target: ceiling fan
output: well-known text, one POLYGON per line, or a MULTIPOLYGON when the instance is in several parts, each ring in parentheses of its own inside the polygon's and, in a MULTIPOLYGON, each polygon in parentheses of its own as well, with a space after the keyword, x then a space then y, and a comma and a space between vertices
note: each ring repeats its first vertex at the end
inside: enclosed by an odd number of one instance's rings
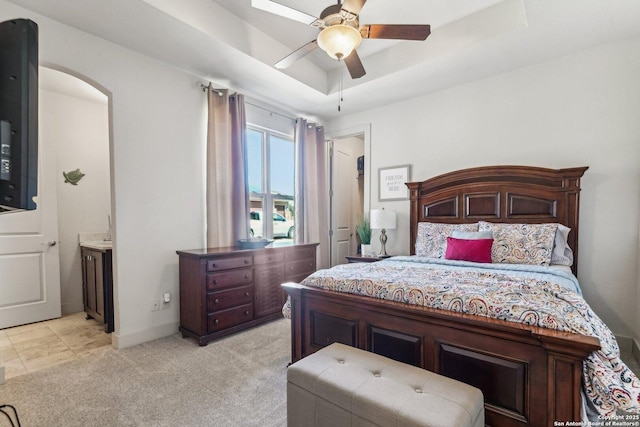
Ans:
POLYGON ((364 76, 366 72, 356 50, 363 38, 379 39, 424 40, 430 35, 430 25, 417 25, 369 24, 360 26, 359 19, 359 13, 367 0, 345 0, 324 9, 319 18, 307 14, 271 0, 252 0, 253 7, 313 26, 321 29, 316 40, 311 41, 293 52, 275 64, 276 68, 283 69, 287 68, 303 57, 319 47, 331 57, 338 60, 343 60, 352 78, 356 79, 364 76))

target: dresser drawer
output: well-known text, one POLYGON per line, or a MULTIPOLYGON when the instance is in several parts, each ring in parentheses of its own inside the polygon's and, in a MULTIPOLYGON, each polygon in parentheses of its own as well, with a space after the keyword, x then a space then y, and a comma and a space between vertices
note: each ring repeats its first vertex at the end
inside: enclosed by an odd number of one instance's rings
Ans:
POLYGON ((208 327, 209 333, 215 332, 227 328, 247 322, 253 319, 253 308, 252 304, 248 304, 242 306, 221 311, 209 314, 208 317, 208 327))
POLYGON ((243 286, 245 287, 240 287, 217 292, 209 293, 207 296, 207 309, 208 313, 223 310, 232 307, 251 303, 253 298, 253 291, 252 286, 243 286))
POLYGON ((206 275, 207 291, 213 291, 234 286, 239 286, 252 283, 253 279, 253 270, 249 268, 234 270, 218 273, 212 273, 206 275))
POLYGON ((302 247, 297 247, 293 249, 286 252, 286 260, 290 261, 293 260, 297 260, 309 258, 315 258, 316 252, 316 246, 302 247))
POLYGON ((250 266, 252 265, 252 258, 250 255, 245 257, 239 257, 221 258, 211 259, 207 260, 207 271, 209 272, 236 268, 250 266))
POLYGON ((285 266, 286 271, 285 273, 287 277, 313 273, 315 270, 315 259, 313 258, 311 259, 306 259, 297 261, 287 262, 285 266))
POLYGON ((279 252, 267 253, 262 253, 254 255, 254 264, 257 265, 276 263, 280 263, 283 261, 285 256, 284 252, 280 251, 279 252))

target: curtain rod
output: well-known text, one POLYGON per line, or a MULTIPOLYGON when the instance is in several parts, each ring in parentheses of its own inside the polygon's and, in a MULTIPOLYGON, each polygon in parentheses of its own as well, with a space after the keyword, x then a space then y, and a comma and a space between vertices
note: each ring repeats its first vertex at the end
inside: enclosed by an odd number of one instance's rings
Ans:
MULTIPOLYGON (((293 121, 297 121, 297 118, 294 118, 281 113, 276 112, 268 109, 268 108, 249 102, 245 100, 245 104, 251 105, 252 106, 263 110, 271 114, 274 114, 279 116, 293 121)), ((222 97, 223 95, 222 89, 218 89, 211 87, 212 90, 217 93, 219 97, 222 97)), ((200 86, 204 93, 210 86, 200 82, 200 86)))
POLYGON ((283 114, 270 110, 267 108, 250 102, 245 100, 245 104, 247 104, 253 106, 253 107, 261 109, 271 114, 277 115, 284 118, 294 121, 298 120, 296 119, 298 118, 293 118, 283 114))
MULTIPOLYGON (((219 97, 222 97, 223 95, 222 89, 218 89, 211 87, 212 92, 213 91, 218 94, 219 97)), ((200 87, 202 88, 203 92, 207 92, 205 91, 210 88, 210 86, 202 83, 199 83, 200 87)))

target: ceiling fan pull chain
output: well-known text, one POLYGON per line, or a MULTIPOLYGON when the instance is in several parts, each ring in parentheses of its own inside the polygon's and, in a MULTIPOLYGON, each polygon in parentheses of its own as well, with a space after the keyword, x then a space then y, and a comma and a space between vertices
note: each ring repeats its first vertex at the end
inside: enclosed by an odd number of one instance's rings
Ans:
POLYGON ((342 77, 342 71, 339 71, 339 97, 338 110, 340 113, 341 109, 341 103, 343 100, 343 96, 342 77))

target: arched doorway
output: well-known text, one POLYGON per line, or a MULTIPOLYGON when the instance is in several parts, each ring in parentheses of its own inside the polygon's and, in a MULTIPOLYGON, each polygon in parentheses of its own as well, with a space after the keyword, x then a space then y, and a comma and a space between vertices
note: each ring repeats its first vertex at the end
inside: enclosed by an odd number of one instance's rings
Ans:
POLYGON ((68 70, 61 70, 54 66, 40 66, 40 115, 49 115, 55 125, 51 139, 56 148, 57 197, 58 201, 57 218, 59 235, 61 310, 63 315, 83 311, 82 270, 79 243, 81 239, 105 240, 111 237, 114 218, 112 214, 112 191, 110 93, 85 77, 68 70), (63 175, 78 169, 85 175, 74 186, 63 175))

